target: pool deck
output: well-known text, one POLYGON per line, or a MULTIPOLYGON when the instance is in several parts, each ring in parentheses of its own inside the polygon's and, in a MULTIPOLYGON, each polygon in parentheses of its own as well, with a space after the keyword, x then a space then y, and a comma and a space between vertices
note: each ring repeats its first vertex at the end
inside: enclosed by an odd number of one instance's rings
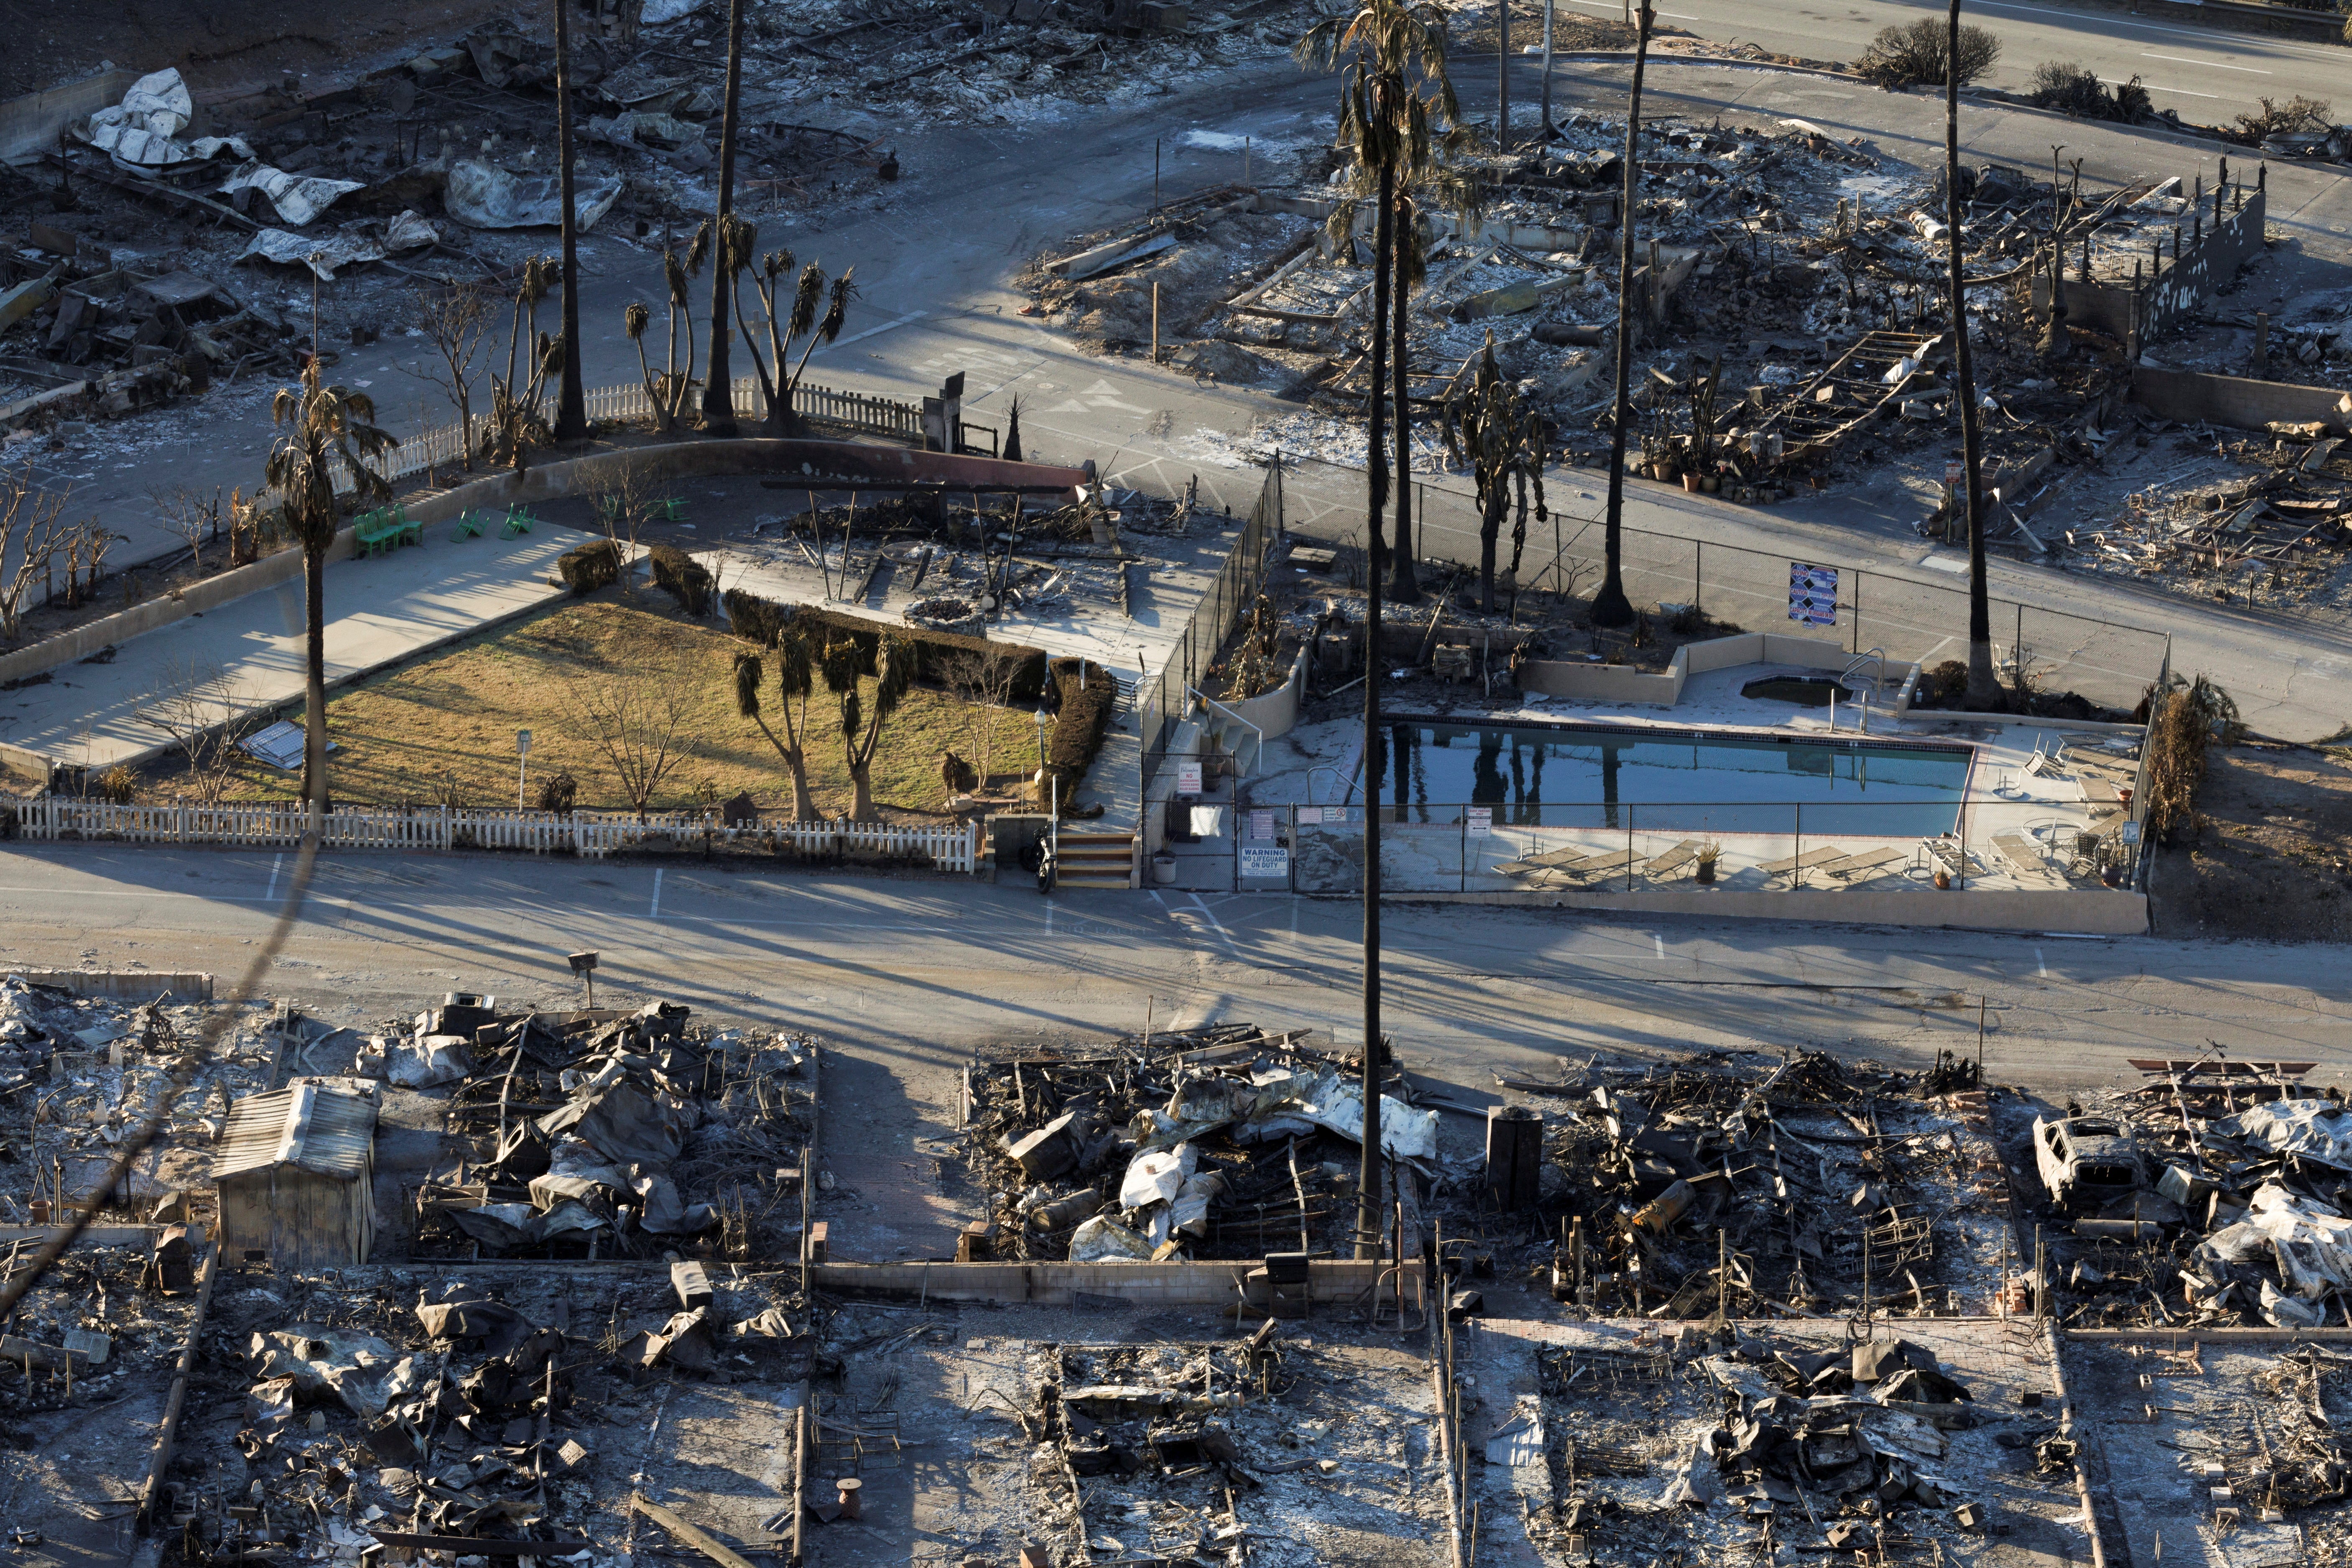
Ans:
MULTIPOLYGON (((1402 892, 1581 897, 1671 894, 1696 898, 1799 891, 1842 894, 1932 892, 1940 868, 1950 889, 1983 892, 2112 894, 2100 879, 2106 865, 2131 858, 2123 833, 2127 815, 2119 797, 2136 775, 2139 728, 1928 711, 1870 716, 1871 740, 1969 744, 1976 757, 1954 832, 1937 837, 1844 831, 1818 811, 1824 831, 1808 834, 1795 811, 1788 831, 1708 834, 1640 825, 1641 808, 1580 827, 1511 824, 1509 805, 1495 805, 1490 826, 1465 822, 1460 805, 1429 805, 1430 821, 1384 822, 1381 837, 1382 884, 1402 892), (1701 853, 1716 850, 1710 882, 1697 881, 1701 853)), ((1297 807, 1294 840, 1298 889, 1339 891, 1360 879, 1361 797, 1349 790, 1360 757, 1361 721, 1346 720, 1303 727, 1269 746, 1265 772, 1244 784, 1249 805, 1297 807), (1344 822, 1329 808, 1352 796, 1358 806, 1344 822)), ((1423 717, 1474 727, 1568 722, 1764 737, 1832 735, 1829 710, 1742 697, 1740 687, 1769 675, 1818 673, 1782 666, 1749 665, 1693 677, 1673 708, 1538 700, 1515 709, 1423 717)), ((1860 739, 1859 717, 1840 705, 1834 734, 1860 739)))

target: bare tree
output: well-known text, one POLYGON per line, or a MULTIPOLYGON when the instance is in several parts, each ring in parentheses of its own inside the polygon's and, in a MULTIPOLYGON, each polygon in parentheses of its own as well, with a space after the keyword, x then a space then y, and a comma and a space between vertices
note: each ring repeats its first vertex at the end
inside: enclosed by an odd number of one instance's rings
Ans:
POLYGON ((646 820, 651 802, 666 778, 685 761, 678 733, 690 706, 690 697, 684 686, 648 676, 622 675, 572 680, 567 689, 567 705, 573 723, 604 757, 640 824, 646 820))
POLYGON ((37 483, 29 459, 17 470, 0 469, 0 562, 14 559, 14 568, 0 574, 0 635, 13 641, 19 636, 26 601, 33 586, 44 581, 69 530, 61 519, 68 492, 51 493, 37 483))
POLYGON ((649 466, 637 460, 621 464, 593 496, 596 514, 614 549, 622 593, 634 601, 636 595, 632 568, 639 554, 638 539, 640 531, 660 497, 649 466))
POLYGON ((667 432, 676 430, 694 386, 698 384, 693 317, 688 284, 709 257, 714 237, 710 223, 698 225, 682 258, 673 247, 665 247, 662 257, 668 307, 668 323, 664 373, 653 373, 644 349, 644 336, 650 324, 650 310, 640 301, 632 301, 624 311, 625 332, 636 346, 656 428, 667 432), (677 360, 681 338, 686 348, 683 369, 677 360))
POLYGON ((67 604, 76 607, 93 595, 103 574, 103 559, 112 545, 129 537, 107 528, 94 515, 66 529, 62 542, 68 566, 67 604))
POLYGON ((463 465, 468 471, 473 468, 474 446, 470 397, 476 361, 486 335, 489 317, 479 291, 470 284, 457 284, 439 291, 419 290, 419 326, 441 362, 437 367, 406 373, 437 386, 449 398, 459 416, 463 465))
POLYGON ((950 692, 965 705, 974 766, 983 791, 992 775, 992 762, 1000 723, 1009 717, 1018 666, 1014 659, 964 652, 948 661, 942 672, 950 692))
POLYGON ((154 700, 140 710, 138 718, 164 733, 172 749, 179 752, 187 765, 186 791, 200 805, 217 805, 238 776, 241 754, 236 748, 247 729, 227 693, 226 679, 220 668, 190 662, 167 669, 154 700))
POLYGON ((190 551, 192 572, 202 574, 201 552, 204 544, 219 538, 222 498, 217 486, 208 500, 184 485, 165 489, 158 488, 150 491, 151 498, 171 531, 181 537, 190 551))

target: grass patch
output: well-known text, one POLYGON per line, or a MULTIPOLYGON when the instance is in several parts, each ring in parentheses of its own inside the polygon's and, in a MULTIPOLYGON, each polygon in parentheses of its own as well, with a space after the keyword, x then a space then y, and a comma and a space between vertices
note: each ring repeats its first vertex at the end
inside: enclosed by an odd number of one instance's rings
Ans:
MULTIPOLYGON (((766 811, 790 813, 790 776, 755 725, 735 711, 731 669, 738 639, 643 599, 573 604, 462 642, 438 655, 346 689, 329 700, 333 799, 343 805, 511 806, 517 787, 516 730, 531 730, 530 795, 535 805, 539 782, 561 771, 578 780, 580 808, 626 809, 625 795, 577 710, 571 682, 634 671, 688 695, 691 701, 677 739, 684 759, 656 795, 656 809, 693 806, 713 791, 721 799, 747 790, 766 811)), ((939 755, 947 747, 971 758, 975 707, 938 690, 910 689, 886 731, 872 773, 876 804, 898 812, 937 814, 944 805, 939 755)), ((834 697, 820 689, 809 704, 809 781, 820 809, 845 811, 852 798, 834 697)), ((227 794, 244 801, 291 800, 299 778, 247 761, 227 794)), ((166 757, 143 771, 140 798, 161 803, 185 790, 183 764, 166 757)), ((1028 716, 999 710, 995 721, 997 767, 1020 764, 1028 716)), ((765 695, 773 724, 772 685, 765 695)))

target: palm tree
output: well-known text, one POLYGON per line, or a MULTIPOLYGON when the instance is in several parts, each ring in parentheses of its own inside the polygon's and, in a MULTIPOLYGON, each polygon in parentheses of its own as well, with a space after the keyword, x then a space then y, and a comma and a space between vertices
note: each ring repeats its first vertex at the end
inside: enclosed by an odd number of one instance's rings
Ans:
POLYGON ((867 709, 860 680, 861 652, 856 643, 846 640, 827 645, 819 663, 819 672, 826 687, 838 699, 840 730, 852 785, 851 821, 862 823, 875 820, 869 773, 883 729, 903 700, 911 683, 915 662, 912 650, 893 635, 883 635, 874 655, 874 685, 871 708, 867 709))
POLYGON ((703 406, 705 432, 730 437, 737 433, 729 353, 730 292, 734 273, 727 262, 727 236, 730 226, 738 132, 746 0, 730 0, 729 47, 721 125, 716 222, 720 240, 720 264, 715 268, 708 373, 703 406))
MULTIPOLYGON (((1353 16, 1321 20, 1300 39, 1295 53, 1309 68, 1343 70, 1339 142, 1352 154, 1347 195, 1330 218, 1333 239, 1352 247, 1358 204, 1368 195, 1376 200, 1367 448, 1367 669, 1376 671, 1381 655, 1382 522, 1390 490, 1380 373, 1386 366, 1394 260, 1395 202, 1401 170, 1426 166, 1433 120, 1452 121, 1455 105, 1443 67, 1444 13, 1433 5, 1398 0, 1367 0, 1353 16)), ((1380 1088, 1384 1043, 1381 1024, 1379 807, 1367 804, 1363 946, 1364 1046, 1361 1068, 1363 1115, 1355 1249, 1359 1257, 1377 1256, 1383 1229, 1382 1161, 1380 1139, 1380 1088)), ((1377 675, 1366 680, 1366 764, 1379 755, 1379 686, 1377 675)))
MULTIPOLYGON (((1963 490, 1969 544, 1969 660, 1964 702, 1969 710, 1983 710, 2001 706, 1991 655, 1984 522, 1979 493, 1981 460, 1979 426, 1966 310, 1963 269, 1963 202, 1959 184, 1958 113, 1962 0, 1950 0, 1947 75, 1946 179, 1949 253, 1949 305, 1954 340, 1956 397, 1959 405, 1963 449, 1963 490)), ((2063 267, 2053 266, 2053 280, 2063 267)), ((2059 309, 2053 283, 2053 311, 2059 309)))
POLYGON ((784 627, 775 647, 782 734, 780 738, 762 717, 760 689, 764 665, 760 654, 746 651, 737 654, 734 664, 735 691, 739 713, 758 724, 786 766, 793 785, 795 822, 814 822, 816 811, 808 783, 803 742, 807 731, 807 704, 814 689, 814 663, 807 633, 796 625, 784 627))
POLYGON ((1622 529, 1624 463, 1632 416, 1629 382, 1633 321, 1633 278, 1635 263, 1634 216, 1639 193, 1640 163, 1639 149, 1641 100, 1648 46, 1656 13, 1646 0, 1639 12, 1636 47, 1629 98, 1620 221, 1621 255, 1612 439, 1605 514, 1605 574, 1590 609, 1594 626, 1611 627, 1630 625, 1636 616, 1622 582, 1622 529))
POLYGON ((675 429, 695 383, 696 353, 688 281, 698 274, 710 247, 712 226, 706 221, 694 231, 683 259, 667 244, 661 253, 668 307, 664 373, 653 373, 646 355, 643 337, 650 323, 650 310, 641 302, 633 302, 625 310, 625 328, 638 351, 655 424, 665 433, 675 429), (681 374, 677 362, 681 315, 685 322, 686 363, 681 374))
POLYGON ((371 467, 400 444, 390 433, 377 426, 373 401, 365 394, 322 384, 317 354, 312 354, 299 387, 279 389, 273 402, 273 423, 288 431, 276 441, 266 465, 266 482, 279 495, 282 522, 303 552, 306 592, 306 732, 301 794, 314 814, 323 814, 327 805, 323 626, 323 567, 341 519, 332 479, 338 463, 352 479, 355 500, 362 504, 389 500, 392 489, 384 477, 371 467))
POLYGON ((580 350, 574 143, 570 84, 570 48, 568 12, 572 0, 555 0, 559 156, 563 300, 562 314, 563 355, 557 415, 552 432, 553 439, 565 442, 584 439, 588 433, 580 350))

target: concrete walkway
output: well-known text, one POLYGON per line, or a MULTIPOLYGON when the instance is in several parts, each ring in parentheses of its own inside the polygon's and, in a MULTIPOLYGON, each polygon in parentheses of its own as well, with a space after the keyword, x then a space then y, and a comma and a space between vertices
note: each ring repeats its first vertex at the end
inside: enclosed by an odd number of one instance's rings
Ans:
MULTIPOLYGON (((0 740, 59 763, 100 767, 142 762, 172 745, 167 728, 192 708, 210 721, 250 715, 301 700, 304 688, 304 583, 298 577, 131 639, 102 664, 87 661, 59 667, 47 681, 0 695, 0 740)), ((325 572, 326 672, 330 686, 344 683, 562 598, 566 591, 552 583, 555 559, 588 536, 541 521, 528 536, 504 541, 493 533, 453 542, 447 523, 427 526, 425 543, 382 556, 333 562, 325 572)))

